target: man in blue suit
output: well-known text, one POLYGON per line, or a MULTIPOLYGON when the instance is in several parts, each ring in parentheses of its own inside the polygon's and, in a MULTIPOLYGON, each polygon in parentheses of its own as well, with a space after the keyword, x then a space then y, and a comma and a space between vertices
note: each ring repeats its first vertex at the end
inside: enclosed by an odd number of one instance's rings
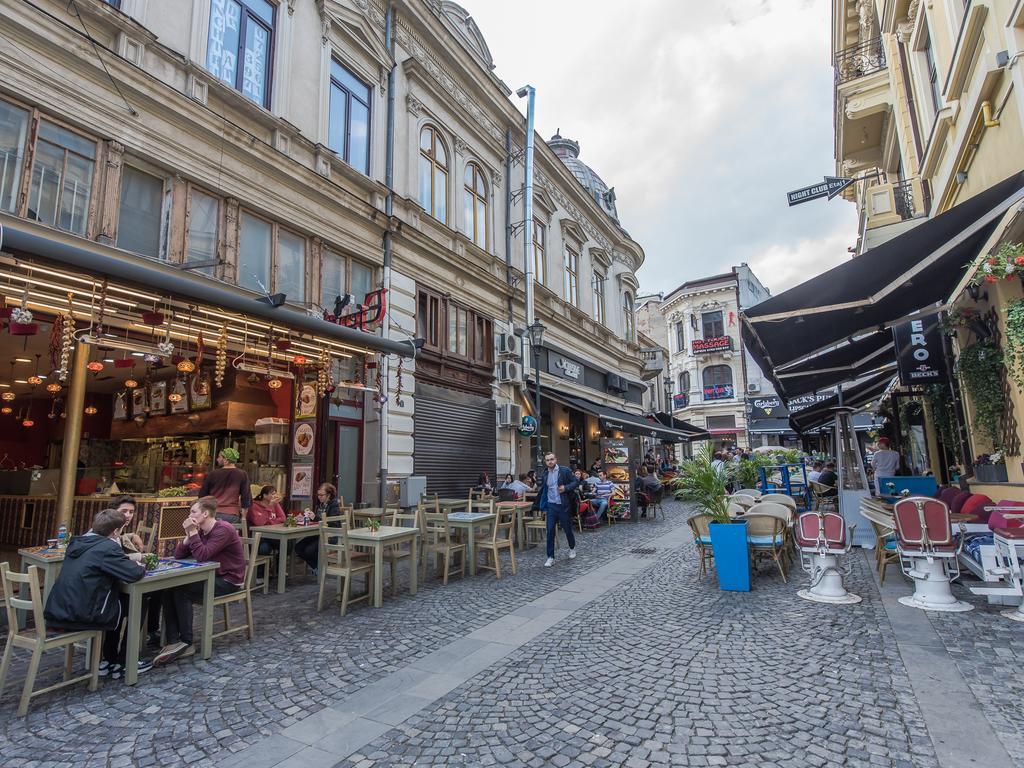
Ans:
POLYGON ((572 493, 577 487, 579 482, 569 468, 559 466, 554 453, 547 453, 544 458, 547 469, 541 483, 539 508, 546 513, 547 545, 547 559, 543 566, 550 567, 554 564, 556 525, 560 524, 566 535, 570 560, 576 557, 574 536, 570 516, 572 501, 572 493))

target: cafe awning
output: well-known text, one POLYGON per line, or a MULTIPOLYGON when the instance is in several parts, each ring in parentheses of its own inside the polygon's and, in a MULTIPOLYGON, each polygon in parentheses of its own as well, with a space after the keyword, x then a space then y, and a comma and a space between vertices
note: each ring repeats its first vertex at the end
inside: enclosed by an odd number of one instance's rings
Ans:
POLYGON ((297 330, 361 349, 367 349, 407 357, 415 355, 414 343, 410 340, 390 340, 362 331, 330 322, 320 317, 290 306, 273 307, 251 291, 182 270, 168 263, 135 255, 119 249, 92 242, 5 214, 0 212, 0 247, 5 251, 32 256, 37 256, 92 276, 122 281, 154 291, 171 294, 181 299, 216 306, 270 323, 277 327, 297 330))
POLYGON ((883 394, 892 383, 895 377, 893 371, 883 371, 853 384, 848 388, 843 389, 841 407, 838 393, 825 400, 790 417, 789 421, 796 432, 803 433, 812 430, 833 419, 835 411, 839 407, 855 410, 865 406, 883 394))
POLYGON ((752 434, 791 434, 795 432, 790 424, 788 417, 753 420, 748 424, 748 431, 752 434))
POLYGON ((678 419, 666 412, 655 412, 654 417, 659 422, 665 426, 673 428, 691 435, 690 440, 698 440, 705 439, 708 435, 707 431, 682 419, 678 419))
POLYGON ((920 310, 944 303, 960 281, 966 266, 976 258, 1009 209, 1024 200, 1024 172, 1019 172, 964 202, 869 251, 742 312, 744 342, 755 350, 760 363, 772 370, 865 333, 891 325, 920 310))
POLYGON ((873 333, 817 355, 776 370, 775 375, 782 396, 787 399, 810 393, 828 389, 842 383, 855 380, 886 368, 895 369, 895 349, 891 331, 886 330, 873 333))
POLYGON ((649 437, 671 442, 687 442, 700 438, 678 429, 667 427, 654 420, 639 414, 634 414, 586 399, 566 394, 548 387, 542 386, 540 391, 548 398, 597 417, 601 428, 649 437))

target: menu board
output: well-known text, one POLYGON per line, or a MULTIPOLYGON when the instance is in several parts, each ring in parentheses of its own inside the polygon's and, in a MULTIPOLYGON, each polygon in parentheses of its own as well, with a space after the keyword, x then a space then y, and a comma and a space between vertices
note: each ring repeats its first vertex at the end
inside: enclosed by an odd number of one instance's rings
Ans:
POLYGON ((621 518, 628 518, 635 517, 635 511, 633 507, 632 480, 630 463, 631 453, 631 441, 623 439, 602 438, 601 443, 602 462, 610 480, 614 483, 609 509, 609 515, 621 518))

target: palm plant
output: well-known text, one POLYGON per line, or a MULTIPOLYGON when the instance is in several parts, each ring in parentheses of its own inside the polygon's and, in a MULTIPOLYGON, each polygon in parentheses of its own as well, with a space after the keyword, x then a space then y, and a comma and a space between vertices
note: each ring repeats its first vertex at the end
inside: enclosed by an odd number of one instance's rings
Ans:
POLYGON ((693 502, 701 512, 708 515, 717 523, 728 523, 730 519, 727 511, 726 488, 729 477, 728 465, 721 467, 713 465, 714 453, 710 444, 706 444, 694 458, 683 463, 678 481, 683 499, 693 502))

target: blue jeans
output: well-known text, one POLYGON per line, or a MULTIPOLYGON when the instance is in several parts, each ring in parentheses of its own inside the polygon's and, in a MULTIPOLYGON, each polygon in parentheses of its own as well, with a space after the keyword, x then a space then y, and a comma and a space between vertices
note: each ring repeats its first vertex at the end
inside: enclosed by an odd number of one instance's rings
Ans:
POLYGON ((547 552, 547 558, 554 558, 555 548, 556 525, 560 525, 565 533, 569 548, 575 549, 575 539, 569 512, 562 504, 556 504, 548 503, 546 510, 547 552))
POLYGON ((602 497, 597 497, 588 500, 595 514, 599 519, 603 516, 606 515, 610 499, 602 497))

